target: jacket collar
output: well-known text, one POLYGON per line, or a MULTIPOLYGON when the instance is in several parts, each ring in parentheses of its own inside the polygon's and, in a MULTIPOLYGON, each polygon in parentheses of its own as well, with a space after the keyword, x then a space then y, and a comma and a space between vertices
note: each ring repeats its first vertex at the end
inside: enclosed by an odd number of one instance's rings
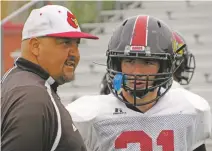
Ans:
POLYGON ((38 65, 33 63, 30 61, 20 57, 20 58, 17 59, 15 63, 16 66, 23 70, 25 70, 33 73, 36 74, 46 81, 48 82, 52 89, 56 92, 57 90, 58 85, 56 81, 42 68, 38 65))

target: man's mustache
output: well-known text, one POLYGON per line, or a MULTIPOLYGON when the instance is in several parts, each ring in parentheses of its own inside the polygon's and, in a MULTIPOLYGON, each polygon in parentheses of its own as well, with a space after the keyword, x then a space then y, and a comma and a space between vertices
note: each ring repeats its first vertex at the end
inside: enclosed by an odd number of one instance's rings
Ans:
POLYGON ((67 60, 65 61, 65 65, 69 66, 73 66, 75 69, 78 61, 77 57, 73 56, 69 56, 67 60))

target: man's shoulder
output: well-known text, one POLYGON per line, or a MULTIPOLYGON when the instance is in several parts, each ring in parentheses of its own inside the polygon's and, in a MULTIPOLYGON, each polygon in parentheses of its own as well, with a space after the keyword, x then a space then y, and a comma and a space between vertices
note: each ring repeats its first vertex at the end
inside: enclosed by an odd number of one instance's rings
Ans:
POLYGON ((83 119, 84 120, 91 120, 98 116, 98 115, 103 114, 106 112, 108 112, 109 109, 112 109, 114 105, 120 103, 117 99, 116 97, 115 97, 111 94, 107 95, 102 95, 84 96, 79 98, 73 102, 67 105, 66 108, 68 110, 72 117, 74 121, 77 120, 83 119))
POLYGON ((156 114, 161 115, 180 114, 195 114, 204 113, 210 111, 210 107, 208 102, 205 99, 198 95, 183 88, 176 88, 174 89, 170 89, 164 96, 160 98, 156 105, 148 112, 156 114))
POLYGON ((6 92, 7 97, 9 95, 17 96, 16 95, 19 97, 24 97, 33 96, 31 95, 37 96, 37 98, 41 97, 43 95, 48 95, 47 89, 44 87, 33 85, 27 85, 23 86, 19 86, 15 87, 12 89, 6 92))
POLYGON ((6 73, 2 81, 2 88, 3 92, 8 92, 14 89, 21 87, 24 89, 25 88, 28 86, 36 86, 41 88, 43 87, 44 89, 45 85, 45 80, 40 77, 34 73, 28 71, 22 70, 21 71, 18 67, 11 69, 11 72, 6 73))
POLYGON ((13 67, 9 72, 5 74, 1 82, 2 90, 1 96, 3 99, 4 100, 8 98, 10 98, 9 101, 15 100, 19 98, 19 101, 24 101, 26 97, 27 98, 32 98, 27 101, 38 99, 41 98, 45 96, 48 96, 45 85, 45 80, 40 77, 34 73, 23 70, 17 67, 13 67))
POLYGON ((48 104, 49 104, 50 97, 48 94, 47 90, 41 87, 35 86, 18 86, 20 87, 16 87, 9 91, 5 93, 1 96, 2 101, 1 103, 2 107, 5 107, 5 109, 9 107, 14 107, 23 106, 31 108, 29 107, 32 106, 44 106, 48 104))
POLYGON ((102 105, 105 104, 109 104, 107 103, 112 102, 118 100, 111 94, 107 95, 88 95, 80 97, 71 103, 70 104, 69 103, 67 107, 75 106, 76 107, 81 107, 81 105, 86 106, 84 105, 89 105, 90 107, 90 105, 95 107, 96 106, 102 105))
POLYGON ((171 99, 168 101, 170 101, 174 104, 176 103, 182 106, 182 107, 186 107, 185 106, 192 108, 191 109, 202 111, 210 110, 210 106, 208 102, 202 97, 194 93, 183 88, 175 88, 177 89, 172 89, 169 91, 169 95, 171 99))

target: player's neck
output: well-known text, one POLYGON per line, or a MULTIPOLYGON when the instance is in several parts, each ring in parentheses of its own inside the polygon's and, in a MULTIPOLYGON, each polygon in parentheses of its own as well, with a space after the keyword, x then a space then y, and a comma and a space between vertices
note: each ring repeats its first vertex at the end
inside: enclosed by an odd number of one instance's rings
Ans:
MULTIPOLYGON (((148 93, 145 97, 141 99, 137 99, 136 102, 139 103, 143 103, 148 102, 156 98, 157 96, 157 88, 155 91, 151 92, 148 93)), ((140 111, 145 112, 151 108, 155 103, 155 101, 153 102, 145 105, 139 106, 136 107, 140 110, 140 111)), ((134 103, 134 99, 130 94, 125 91, 123 91, 123 95, 127 101, 133 104, 134 103)))

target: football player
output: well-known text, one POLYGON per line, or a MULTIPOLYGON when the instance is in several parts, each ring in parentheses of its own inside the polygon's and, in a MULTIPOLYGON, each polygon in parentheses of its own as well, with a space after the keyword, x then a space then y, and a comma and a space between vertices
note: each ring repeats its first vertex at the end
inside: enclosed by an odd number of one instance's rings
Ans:
POLYGON ((204 141, 211 136, 211 116, 210 107, 207 101, 199 96, 182 88, 170 89, 173 81, 173 73, 176 69, 175 64, 177 56, 175 52, 180 52, 182 47, 176 51, 174 46, 176 42, 171 29, 164 23, 160 20, 151 16, 141 15, 126 19, 114 32, 109 43, 107 53, 107 80, 109 88, 112 93, 108 95, 85 96, 78 99, 66 107, 71 115, 76 127, 82 136, 88 150, 91 151, 112 151, 116 150, 143 151, 205 151, 204 141))

